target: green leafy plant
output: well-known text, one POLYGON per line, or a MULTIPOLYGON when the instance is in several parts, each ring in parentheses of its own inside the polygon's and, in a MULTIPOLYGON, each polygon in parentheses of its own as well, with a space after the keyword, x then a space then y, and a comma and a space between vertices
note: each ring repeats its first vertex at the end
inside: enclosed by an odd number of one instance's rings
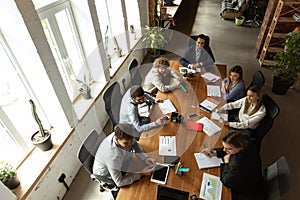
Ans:
POLYGON ((298 78, 300 71, 300 35, 296 33, 291 33, 293 34, 289 34, 284 37, 285 43, 284 42, 285 47, 285 51, 281 52, 278 52, 274 58, 275 63, 271 68, 274 77, 276 77, 283 81, 289 82, 293 82, 298 78))
POLYGON ((3 183, 4 182, 15 176, 16 176, 16 170, 13 166, 9 164, 4 161, 0 161, 0 179, 3 183))
POLYGON ((158 56, 160 53, 161 48, 166 44, 167 40, 166 40, 163 32, 163 28, 158 25, 160 24, 158 19, 155 19, 155 24, 159 24, 151 27, 146 25, 145 27, 146 33, 142 41, 143 41, 146 47, 150 49, 150 53, 153 55, 158 56))

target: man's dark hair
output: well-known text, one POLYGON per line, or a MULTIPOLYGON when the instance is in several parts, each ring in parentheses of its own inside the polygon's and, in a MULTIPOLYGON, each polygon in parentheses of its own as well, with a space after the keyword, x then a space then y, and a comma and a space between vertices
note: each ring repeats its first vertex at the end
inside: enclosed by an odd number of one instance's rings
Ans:
POLYGON ((135 85, 131 87, 130 92, 130 96, 133 98, 144 96, 144 91, 142 87, 137 85, 135 85))
POLYGON ((230 130, 221 137, 222 141, 231 145, 237 148, 242 148, 242 150, 246 149, 248 145, 248 137, 240 133, 239 131, 235 130, 230 130))
POLYGON ((114 129, 115 135, 116 137, 120 139, 124 139, 129 140, 133 138, 132 134, 131 136, 130 134, 134 131, 131 126, 131 125, 123 123, 119 123, 121 124, 117 124, 114 129))

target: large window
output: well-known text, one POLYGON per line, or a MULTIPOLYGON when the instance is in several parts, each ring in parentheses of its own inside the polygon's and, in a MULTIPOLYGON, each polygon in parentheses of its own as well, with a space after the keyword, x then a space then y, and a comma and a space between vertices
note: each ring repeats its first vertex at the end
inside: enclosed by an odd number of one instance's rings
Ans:
POLYGON ((0 33, 0 63, 1 67, 0 80, 0 117, 1 115, 0 124, 0 158, 5 160, 12 164, 16 165, 20 162, 33 146, 30 139, 32 134, 37 130, 37 126, 34 122, 31 112, 31 108, 28 100, 33 98, 37 105, 38 113, 42 121, 45 128, 49 129, 50 125, 49 121, 43 111, 38 102, 17 61, 14 56, 14 55, 1 32, 0 33))
POLYGON ((65 2, 61 3, 54 3, 46 6, 38 10, 39 17, 40 17, 45 34, 55 59, 61 75, 67 90, 69 96, 72 101, 78 96, 79 92, 79 87, 77 79, 88 84, 92 82, 90 73, 86 63, 85 56, 83 52, 81 44, 70 5, 69 2, 65 2))

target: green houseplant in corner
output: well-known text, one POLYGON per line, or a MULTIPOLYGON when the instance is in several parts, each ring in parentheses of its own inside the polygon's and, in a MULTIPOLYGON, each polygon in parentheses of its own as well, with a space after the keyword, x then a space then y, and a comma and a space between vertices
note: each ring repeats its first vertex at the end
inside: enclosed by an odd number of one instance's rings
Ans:
POLYGON ((145 28, 146 32, 144 37, 142 41, 144 42, 146 48, 148 48, 151 55, 151 57, 153 60, 158 57, 160 56, 161 50, 163 47, 167 42, 167 40, 166 40, 163 32, 163 28, 159 26, 159 21, 156 17, 155 19, 155 23, 153 23, 157 25, 151 27, 146 25, 145 28))
POLYGON ((10 189, 13 189, 19 186, 20 184, 20 182, 18 178, 16 170, 13 166, 9 164, 4 161, 0 161, 0 180, 4 185, 10 189))
POLYGON ((300 73, 300 34, 296 33, 290 33, 292 34, 287 34, 284 38, 285 41, 284 46, 285 44, 285 49, 283 52, 279 52, 275 55, 274 59, 275 63, 271 68, 271 69, 273 76, 273 82, 272 91, 277 94, 281 95, 285 94, 297 79, 300 73))
POLYGON ((39 129, 40 130, 36 132, 32 135, 31 139, 32 143, 43 151, 46 151, 52 148, 53 144, 51 138, 51 134, 49 130, 44 129, 36 111, 36 107, 34 102, 30 99, 29 101, 31 105, 31 108, 33 117, 37 124, 39 129))

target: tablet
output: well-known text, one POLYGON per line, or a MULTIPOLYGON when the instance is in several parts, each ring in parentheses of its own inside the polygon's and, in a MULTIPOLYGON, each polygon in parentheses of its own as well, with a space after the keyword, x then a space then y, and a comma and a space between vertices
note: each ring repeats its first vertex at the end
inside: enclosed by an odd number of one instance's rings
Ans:
POLYGON ((161 184, 166 184, 169 171, 169 166, 167 165, 156 163, 155 170, 152 174, 151 178, 151 182, 153 182, 161 184))

